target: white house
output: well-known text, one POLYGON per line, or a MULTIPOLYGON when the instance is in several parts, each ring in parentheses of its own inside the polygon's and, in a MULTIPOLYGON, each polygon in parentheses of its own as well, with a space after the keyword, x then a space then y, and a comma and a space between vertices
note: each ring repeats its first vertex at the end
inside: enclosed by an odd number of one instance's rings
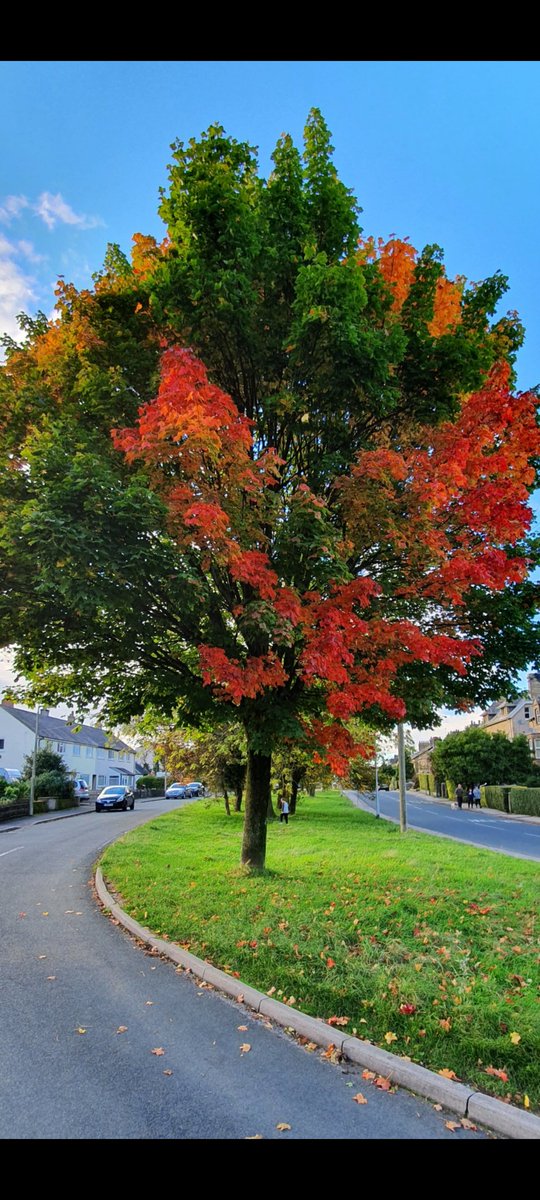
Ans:
MULTIPOLYGON (((134 749, 121 740, 109 735, 101 728, 88 725, 73 726, 63 719, 50 716, 47 709, 41 709, 38 718, 38 740, 40 749, 47 748, 61 755, 71 776, 85 780, 91 792, 116 782, 133 786, 138 772, 135 764, 136 754, 134 749)), ((0 705, 0 765, 9 769, 21 770, 26 756, 33 754, 36 723, 36 714, 16 707, 4 699, 0 705)))

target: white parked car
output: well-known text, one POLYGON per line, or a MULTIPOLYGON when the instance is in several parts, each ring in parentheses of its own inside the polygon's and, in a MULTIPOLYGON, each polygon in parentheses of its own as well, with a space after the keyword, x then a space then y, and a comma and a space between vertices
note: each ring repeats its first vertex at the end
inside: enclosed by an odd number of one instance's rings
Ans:
POLYGON ((73 781, 74 796, 80 799, 89 799, 89 788, 87 782, 81 778, 75 778, 73 781))

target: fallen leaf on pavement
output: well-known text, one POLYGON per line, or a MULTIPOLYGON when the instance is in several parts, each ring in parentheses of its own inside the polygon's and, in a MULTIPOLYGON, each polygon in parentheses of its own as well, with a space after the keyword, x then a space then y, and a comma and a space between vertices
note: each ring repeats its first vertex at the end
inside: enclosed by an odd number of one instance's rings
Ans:
POLYGON ((442 1105, 437 1103, 433 1105, 433 1108, 437 1111, 442 1111, 442 1105))
POLYGON ((27 916, 26 912, 21 912, 18 914, 20 918, 24 918, 27 916))
POLYGON ((311 1052, 316 1050, 318 1048, 316 1043, 312 1042, 308 1042, 305 1047, 306 1050, 311 1052))
POLYGON ((374 1080, 376 1076, 374 1072, 373 1072, 366 1069, 362 1071, 362 1078, 366 1080, 374 1080))
POLYGON ((50 915, 49 914, 49 912, 47 911, 43 911, 41 915, 46 916, 50 915))
POLYGON ((262 1135, 258 1133, 254 1135, 249 1135, 243 1140, 259 1140, 263 1139, 263 1135, 262 1135))
POLYGON ((76 1032, 81 1035, 86 1033, 87 1032, 86 1028, 82 1027, 77 1027, 76 1032))
POLYGON ((38 958, 39 960, 43 960, 46 959, 47 956, 45 955, 39 955, 38 958))
POLYGON ((391 1083, 390 1079, 386 1077, 379 1076, 375 1078, 375 1086, 384 1091, 391 1091, 391 1083))
POLYGON ((460 1123, 458 1122, 450 1121, 446 1121, 444 1126, 453 1132, 460 1127, 460 1123))
POLYGON ((237 1027, 239 1031, 247 1031, 248 1027, 245 1025, 241 1025, 237 1027))
POLYGON ((159 1047, 151 1050, 151 1053, 156 1056, 163 1056, 165 1052, 163 1048, 159 1047))
POLYGON ((461 1119, 461 1124, 463 1128, 468 1129, 472 1131, 477 1131, 477 1126, 467 1118, 465 1117, 461 1119))
POLYGON ((352 1098, 355 1102, 362 1105, 368 1103, 368 1102, 362 1093, 356 1093, 352 1098))
POLYGON ((240 1047, 240 1051, 242 1054, 247 1053, 251 1050, 251 1045, 247 1043, 243 1043, 240 1047))
POLYGON ((171 1069, 165 1069, 163 1073, 167 1076, 172 1076, 173 1072, 171 1069))
POLYGON ((55 974, 47 977, 47 981, 54 981, 56 978, 55 974))
POLYGON ((290 1124, 283 1122, 281 1122, 276 1125, 276 1129, 279 1131, 286 1131, 291 1129, 291 1128, 290 1124))
POLYGON ((120 1033, 126 1032, 128 1027, 121 1025, 123 1026, 118 1027, 117 1031, 117 1034, 122 1034, 120 1033))
POLYGON ((152 1006, 154 1002, 150 1001, 146 1001, 145 1004, 147 1006, 152 1006))

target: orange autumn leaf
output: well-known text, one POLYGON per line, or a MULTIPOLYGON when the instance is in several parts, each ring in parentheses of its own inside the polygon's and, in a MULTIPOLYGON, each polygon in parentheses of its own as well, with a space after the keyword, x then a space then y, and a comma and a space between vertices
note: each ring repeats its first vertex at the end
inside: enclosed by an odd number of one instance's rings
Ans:
POLYGON ((448 1079, 454 1080, 458 1080, 458 1077, 454 1071, 450 1069, 445 1068, 438 1070, 438 1074, 448 1079))
POLYGON ((163 1056, 165 1052, 165 1051, 162 1047, 158 1047, 151 1050, 151 1053, 156 1056, 163 1056))
POLYGON ((364 1105, 368 1103, 367 1099, 363 1095, 362 1093, 356 1093, 352 1098, 356 1103, 364 1105))
POLYGON ((491 1076, 496 1077, 503 1082, 508 1082, 508 1076, 506 1072, 501 1069, 497 1069, 491 1066, 485 1068, 485 1073, 491 1076))

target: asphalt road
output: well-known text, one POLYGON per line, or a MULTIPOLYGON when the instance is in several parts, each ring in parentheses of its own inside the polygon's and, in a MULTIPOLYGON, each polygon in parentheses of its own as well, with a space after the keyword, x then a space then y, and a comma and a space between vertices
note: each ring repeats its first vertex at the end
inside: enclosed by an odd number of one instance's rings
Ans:
POLYGON ((101 849, 128 829, 178 805, 176 801, 140 802, 134 813, 85 813, 58 820, 36 818, 13 827, 0 826, 0 930, 2 957, 0 999, 0 1139, 246 1139, 261 1135, 265 1139, 478 1139, 485 1135, 466 1130, 448 1131, 444 1121, 455 1118, 404 1092, 386 1093, 361 1078, 361 1069, 324 1060, 319 1052, 308 1052, 283 1032, 216 992, 199 988, 191 977, 176 973, 175 966, 145 952, 98 908, 91 884, 92 869, 101 849), (358 1091, 368 1099, 365 1105, 352 1101, 358 1091), (279 1122, 292 1127, 279 1132, 279 1122))
MULTIPOLYGON (((415 793, 407 792, 407 822, 410 827, 431 833, 442 834, 473 845, 498 851, 514 856, 540 861, 540 824, 536 825, 514 820, 510 817, 496 816, 482 809, 452 809, 449 804, 443 804, 421 798, 415 793)), ((399 797, 397 792, 379 792, 380 815, 399 823, 399 797)), ((375 813, 375 800, 354 792, 346 792, 348 796, 361 807, 367 807, 375 813)))

